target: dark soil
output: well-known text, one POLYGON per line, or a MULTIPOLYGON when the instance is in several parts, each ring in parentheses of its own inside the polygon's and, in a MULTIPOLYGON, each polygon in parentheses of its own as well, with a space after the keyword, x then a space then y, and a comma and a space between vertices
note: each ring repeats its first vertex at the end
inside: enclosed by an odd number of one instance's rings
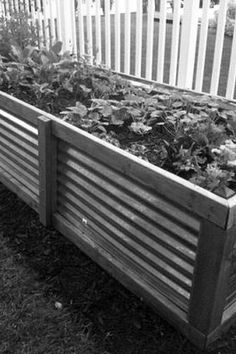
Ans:
MULTIPOLYGON (((0 352, 5 354, 26 353, 59 353, 138 354, 177 353, 181 354, 188 353, 198 354, 202 353, 183 336, 155 313, 152 309, 127 290, 92 261, 76 247, 53 229, 46 229, 39 222, 38 215, 13 194, 0 184, 0 241, 1 245, 0 254, 0 278, 3 279, 0 304, 5 309, 0 316, 0 331, 1 335, 0 352), (22 289, 22 279, 16 283, 12 280, 22 268, 21 278, 28 278, 22 289), (7 253, 11 260, 11 266, 7 267, 3 257, 7 253), (57 301, 62 305, 62 310, 54 308, 57 301), (49 341, 46 352, 42 344, 49 341), (33 301, 36 297, 40 299, 37 304, 33 301), (32 325, 36 320, 38 324, 36 328, 32 325), (32 341, 37 334, 38 341, 32 341)), ((220 340, 216 344, 210 353, 229 354, 236 352, 236 327, 234 327, 220 340)))

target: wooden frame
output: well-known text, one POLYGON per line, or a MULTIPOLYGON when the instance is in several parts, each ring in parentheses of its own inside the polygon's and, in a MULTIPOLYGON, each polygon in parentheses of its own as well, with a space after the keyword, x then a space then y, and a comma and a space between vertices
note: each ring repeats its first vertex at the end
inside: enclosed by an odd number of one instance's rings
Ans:
POLYGON ((174 175, 135 157, 54 117, 0 91, 0 181, 36 210, 45 226, 52 225, 132 291, 143 298, 199 347, 205 348, 234 322, 236 311, 236 290, 233 259, 233 254, 236 241, 236 196, 220 197, 174 175), (15 171, 20 171, 24 167, 35 176, 31 179, 26 175, 15 175, 15 171), (20 151, 12 136, 25 142, 20 151), (8 139, 15 148, 8 151, 4 141, 8 139), (30 155, 29 150, 32 142, 37 152, 30 155), (35 186, 34 180, 37 175, 38 181, 35 186), (37 156, 38 163, 34 163, 37 156))

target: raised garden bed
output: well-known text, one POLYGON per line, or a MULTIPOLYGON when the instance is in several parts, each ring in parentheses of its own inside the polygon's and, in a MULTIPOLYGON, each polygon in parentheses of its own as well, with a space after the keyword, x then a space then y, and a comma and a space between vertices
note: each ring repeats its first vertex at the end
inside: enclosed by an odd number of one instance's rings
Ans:
POLYGON ((234 267, 234 246, 236 242, 236 198, 233 192, 226 190, 224 197, 214 194, 175 175, 136 157, 98 138, 5 93, 0 92, 0 181, 16 193, 39 213, 43 224, 53 226, 76 244, 96 262, 103 267, 128 288, 144 299, 188 337, 193 342, 203 349, 233 322, 236 309, 236 285, 234 267))

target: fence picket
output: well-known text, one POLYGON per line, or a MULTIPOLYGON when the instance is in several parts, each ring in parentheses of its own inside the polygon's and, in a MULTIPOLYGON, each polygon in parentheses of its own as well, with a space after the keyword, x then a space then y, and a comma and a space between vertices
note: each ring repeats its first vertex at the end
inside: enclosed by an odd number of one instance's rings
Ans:
POLYGON ((199 2, 195 0, 184 0, 184 10, 182 24, 181 36, 180 51, 179 59, 178 82, 178 86, 182 88, 186 88, 191 89, 192 87, 194 67, 196 50, 197 31, 198 21, 198 16, 195 14, 198 13, 199 7, 199 2))
POLYGON ((209 18, 210 8, 210 0, 204 0, 203 5, 203 13, 201 21, 201 28, 199 44, 198 57, 197 65, 196 80, 195 89, 196 91, 200 91, 202 90, 203 78, 205 62, 206 54, 207 37, 208 33, 209 18))
POLYGON ((170 85, 176 85, 177 68, 178 58, 179 39, 180 27, 180 0, 174 0, 173 7, 174 5, 173 18, 172 38, 171 51, 170 71, 170 75, 169 80, 170 85))
POLYGON ((110 0, 104 0, 105 4, 105 60, 106 66, 110 67, 111 65, 111 40, 110 21, 110 0))
POLYGON ((147 23, 147 37, 146 56, 146 78, 150 80, 151 78, 152 80, 152 72, 153 54, 153 50, 154 22, 154 2, 153 0, 149 0, 148 2, 148 6, 147 23))
POLYGON ((49 48, 50 40, 49 24, 48 19, 49 19, 48 12, 48 5, 47 0, 43 0, 42 2, 43 8, 43 28, 45 43, 46 48, 49 48))
POLYGON ((124 67, 124 71, 126 74, 130 74, 130 45, 131 31, 131 27, 130 8, 130 2, 128 1, 126 1, 126 5, 125 20, 125 53, 124 67))
MULTIPOLYGON (((35 1, 32 1, 31 4, 30 15, 31 13, 31 21, 32 25, 36 26, 34 25, 36 25, 36 20, 35 5, 35 1)), ((15 7, 17 2, 18 5, 18 0, 15 0, 15 7)), ((16 10, 16 7, 15 8, 16 10)))
POLYGON ((119 0, 116 0, 115 3, 115 70, 119 72, 120 70, 120 54, 121 50, 120 43, 120 13, 119 0))
POLYGON ((93 60, 93 46, 92 31, 92 27, 91 10, 91 4, 92 6, 91 0, 87 0, 86 5, 87 17, 86 15, 87 33, 87 44, 86 42, 87 48, 87 53, 89 57, 88 59, 90 64, 92 64, 93 60))
MULTIPOLYGON (((30 11, 28 10, 30 9, 29 4, 29 0, 24 0, 23 4, 23 8, 26 13, 29 14, 30 11)), ((13 2, 14 1, 10 0, 11 8, 11 12, 13 12, 13 2)))
POLYGON ((57 0, 58 8, 58 22, 57 20, 58 28, 58 39, 62 41, 63 45, 63 51, 69 51, 74 54, 77 54, 77 47, 76 28, 75 5, 75 1, 73 0, 57 0))
POLYGON ((218 19, 217 26, 216 39, 214 55, 212 74, 211 81, 210 92, 212 95, 216 95, 218 91, 219 80, 220 74, 221 63, 223 47, 224 37, 224 32, 226 20, 226 14, 228 2, 224 0, 221 0, 220 3, 218 19))
POLYGON ((50 32, 50 43, 52 46, 57 39, 56 29, 55 18, 54 9, 55 11, 55 2, 54 0, 50 0, 49 3, 49 14, 50 32))
POLYGON ((227 99, 233 99, 234 95, 235 88, 236 72, 236 64, 235 66, 236 58, 236 27, 235 25, 234 30, 233 39, 231 51, 230 65, 229 70, 227 83, 226 96, 227 99))
POLYGON ((78 23, 79 29, 78 27, 79 39, 79 52, 82 57, 85 53, 85 47, 84 30, 84 18, 82 8, 82 1, 78 1, 78 7, 77 11, 78 19, 78 23))
POLYGON ((36 5, 37 22, 38 31, 39 43, 40 48, 42 45, 43 37, 42 22, 42 18, 41 5, 40 0, 37 0, 35 1, 36 5))
POLYGON ((142 41, 143 21, 143 7, 142 0, 137 0, 137 4, 136 23, 136 44, 135 63, 135 76, 141 77, 141 73, 142 55, 142 41))
POLYGON ((2 2, 0 2, 0 17, 3 17, 4 15, 4 10, 2 2))
POLYGON ((96 40, 96 60, 97 64, 100 64, 102 59, 102 55, 101 36, 101 13, 100 4, 100 0, 96 0, 95 4, 96 8, 95 22, 96 30, 95 34, 96 40))
POLYGON ((20 7, 20 0, 15 0, 14 3, 15 7, 15 11, 19 11, 20 7))
POLYGON ((165 51, 165 47, 166 29, 166 25, 167 9, 166 2, 165 0, 161 0, 160 5, 160 21, 159 25, 158 44, 158 51, 157 70, 157 81, 161 83, 163 82, 164 72, 164 67, 165 51))
POLYGON ((10 19, 10 8, 9 1, 8 0, 4 2, 5 11, 5 15, 8 20, 10 19))

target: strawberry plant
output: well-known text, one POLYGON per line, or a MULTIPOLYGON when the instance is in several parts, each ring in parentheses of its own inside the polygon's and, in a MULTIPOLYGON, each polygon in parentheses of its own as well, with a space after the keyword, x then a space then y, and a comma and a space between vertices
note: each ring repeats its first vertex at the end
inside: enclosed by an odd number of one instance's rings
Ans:
POLYGON ((40 108, 49 112, 74 125, 139 157, 189 180, 194 183, 216 193, 224 187, 229 187, 236 191, 235 175, 236 169, 236 111, 234 105, 221 100, 212 99, 207 96, 198 96, 167 88, 136 86, 117 75, 101 67, 92 66, 83 58, 76 60, 67 53, 60 55, 61 43, 57 42, 50 50, 40 50, 31 46, 27 46, 23 49, 18 46, 11 46, 10 60, 2 57, 0 63, 0 89, 8 92, 40 108))
POLYGON ((33 25, 30 21, 30 16, 24 11, 20 11, 18 12, 13 12, 9 18, 3 17, 5 16, 0 17, 0 55, 5 57, 9 57, 9 54, 11 50, 11 45, 16 45, 23 49, 28 45, 34 46, 38 45, 40 39, 37 25, 33 25))

